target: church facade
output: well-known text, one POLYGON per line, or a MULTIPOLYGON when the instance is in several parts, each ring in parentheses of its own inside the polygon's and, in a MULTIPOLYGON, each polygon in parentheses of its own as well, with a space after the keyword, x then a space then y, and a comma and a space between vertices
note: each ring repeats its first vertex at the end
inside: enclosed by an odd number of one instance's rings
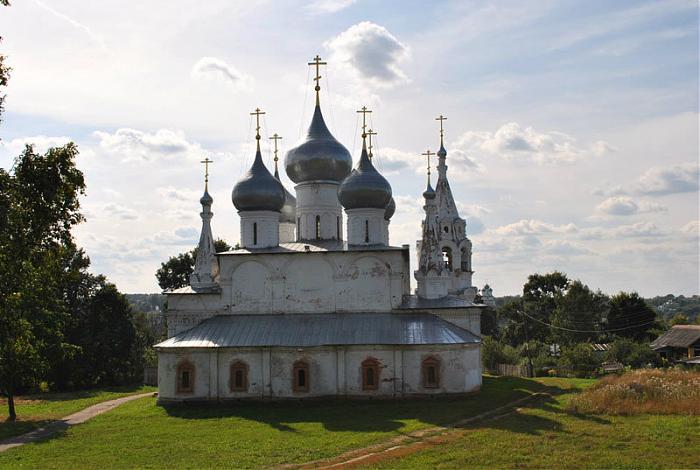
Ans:
POLYGON ((421 240, 417 241, 418 267, 411 272, 409 245, 391 246, 389 224, 396 208, 390 184, 373 165, 371 142, 368 152, 366 125, 362 130, 362 150, 354 169, 349 151, 329 133, 321 111, 317 69, 315 109, 306 139, 286 154, 285 170, 295 184, 293 196, 280 182, 276 151, 274 174, 267 169, 261 157, 259 123, 256 128, 257 151, 251 169, 233 188, 232 200, 240 218, 240 248, 215 254, 211 224, 213 202, 206 183, 201 201, 202 230, 193 274, 187 287, 167 292, 168 339, 157 345, 159 401, 304 398, 324 396, 353 397, 402 397, 475 392, 481 387, 480 310, 493 299, 490 288, 482 289, 483 303, 474 303, 478 291, 472 284, 471 248, 465 220, 459 216, 447 177, 446 153, 440 116, 440 144, 437 182, 434 190, 428 172, 421 240), (416 279, 417 289, 411 292, 411 275, 416 279))

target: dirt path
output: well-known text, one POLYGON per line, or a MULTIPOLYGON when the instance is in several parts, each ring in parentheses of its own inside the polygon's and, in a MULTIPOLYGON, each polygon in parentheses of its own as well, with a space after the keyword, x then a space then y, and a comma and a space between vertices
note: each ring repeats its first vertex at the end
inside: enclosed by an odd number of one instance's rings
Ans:
POLYGON ((378 444, 359 449, 352 450, 331 458, 314 461, 298 465, 288 465, 280 467, 286 469, 326 469, 349 468, 362 465, 369 465, 381 461, 410 454, 427 447, 443 444, 456 438, 461 434, 452 432, 456 428, 479 420, 492 419, 497 419, 510 414, 518 410, 517 406, 529 401, 545 397, 551 397, 550 393, 534 393, 527 396, 481 414, 444 426, 434 427, 417 431, 388 440, 378 444))
POLYGON ((59 431, 66 429, 70 426, 82 423, 98 415, 105 413, 126 402, 154 395, 154 391, 140 394, 127 396, 99 403, 67 416, 59 420, 54 421, 47 425, 25 434, 0 441, 0 452, 29 443, 36 442, 46 438, 59 431))

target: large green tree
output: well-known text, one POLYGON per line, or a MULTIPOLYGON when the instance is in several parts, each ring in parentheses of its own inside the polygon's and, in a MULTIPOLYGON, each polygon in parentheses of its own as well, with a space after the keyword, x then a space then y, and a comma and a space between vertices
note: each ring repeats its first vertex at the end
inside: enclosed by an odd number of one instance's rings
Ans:
POLYGON ((41 156, 29 145, 15 161, 11 171, 0 169, 0 280, 0 386, 0 392, 8 397, 9 419, 16 419, 13 397, 17 392, 39 380, 48 368, 50 359, 63 358, 73 350, 63 339, 63 326, 67 317, 63 291, 64 259, 73 242, 71 228, 81 221, 79 198, 84 192, 85 186, 83 174, 76 166, 77 147, 72 143, 63 147, 51 149, 41 156))
MULTIPOLYGON (((177 289, 189 285, 189 278, 193 271, 197 252, 197 248, 192 250, 169 258, 166 262, 162 263, 160 268, 156 271, 156 276, 159 285, 163 291, 177 289)), ((214 242, 216 253, 230 250, 231 248, 224 240, 218 239, 214 242)))
POLYGON ((637 293, 632 293, 620 292, 611 298, 610 303, 610 310, 608 314, 606 328, 613 336, 630 338, 639 341, 648 340, 654 335, 651 331, 660 327, 655 312, 637 293))
POLYGON ((608 297, 600 292, 594 292, 578 279, 569 283, 567 291, 556 298, 556 306, 551 315, 552 337, 557 344, 570 345, 581 342, 598 342, 600 335, 601 322, 609 307, 608 297))

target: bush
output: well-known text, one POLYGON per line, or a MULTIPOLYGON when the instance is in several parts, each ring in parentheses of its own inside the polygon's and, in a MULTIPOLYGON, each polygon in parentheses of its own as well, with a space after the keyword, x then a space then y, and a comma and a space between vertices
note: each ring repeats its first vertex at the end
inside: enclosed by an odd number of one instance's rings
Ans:
POLYGON ((650 369, 628 372, 621 376, 608 376, 603 378, 599 384, 585 390, 580 394, 572 398, 568 406, 572 411, 584 413, 617 414, 624 415, 653 413, 654 414, 679 414, 700 415, 700 372, 693 372, 677 370, 650 369))
POLYGON ((600 366, 600 361, 587 343, 580 343, 573 346, 569 347, 563 349, 562 354, 559 360, 559 366, 566 369, 570 370, 575 377, 592 377, 600 366))
POLYGON ((515 348, 504 344, 489 336, 484 336, 482 346, 482 363, 485 369, 492 371, 496 369, 496 364, 518 364, 520 361, 520 356, 515 348))
POLYGON ((619 338, 612 342, 606 356, 606 361, 614 361, 636 368, 655 366, 661 366, 661 357, 646 343, 639 343, 627 338, 619 338))

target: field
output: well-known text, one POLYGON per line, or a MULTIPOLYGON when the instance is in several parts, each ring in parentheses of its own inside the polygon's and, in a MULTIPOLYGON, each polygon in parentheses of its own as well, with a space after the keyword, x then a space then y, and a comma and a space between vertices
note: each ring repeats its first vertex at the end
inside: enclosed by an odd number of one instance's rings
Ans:
POLYGON ((15 397, 15 401, 17 416, 17 422, 7 422, 7 403, 6 399, 0 399, 0 440, 28 432, 48 422, 71 414, 97 403, 128 395, 157 390, 153 387, 129 386, 131 387, 116 387, 64 393, 46 393, 15 397))
POLYGON ((0 455, 0 468, 102 468, 147 467, 151 468, 210 467, 260 468, 284 464, 297 464, 336 456, 344 452, 383 442, 419 430, 450 423, 479 414, 535 392, 547 392, 552 395, 531 400, 502 417, 477 421, 464 427, 442 432, 437 437, 412 440, 420 447, 397 459, 364 462, 369 466, 397 468, 463 468, 467 466, 498 467, 700 467, 700 437, 696 431, 700 426, 700 418, 689 416, 607 416, 577 414, 567 409, 569 400, 582 390, 594 384, 594 380, 545 378, 537 380, 486 377, 481 394, 455 399, 388 401, 320 401, 255 404, 244 403, 221 406, 194 405, 165 408, 156 406, 153 398, 136 400, 43 442, 10 450, 0 455))

